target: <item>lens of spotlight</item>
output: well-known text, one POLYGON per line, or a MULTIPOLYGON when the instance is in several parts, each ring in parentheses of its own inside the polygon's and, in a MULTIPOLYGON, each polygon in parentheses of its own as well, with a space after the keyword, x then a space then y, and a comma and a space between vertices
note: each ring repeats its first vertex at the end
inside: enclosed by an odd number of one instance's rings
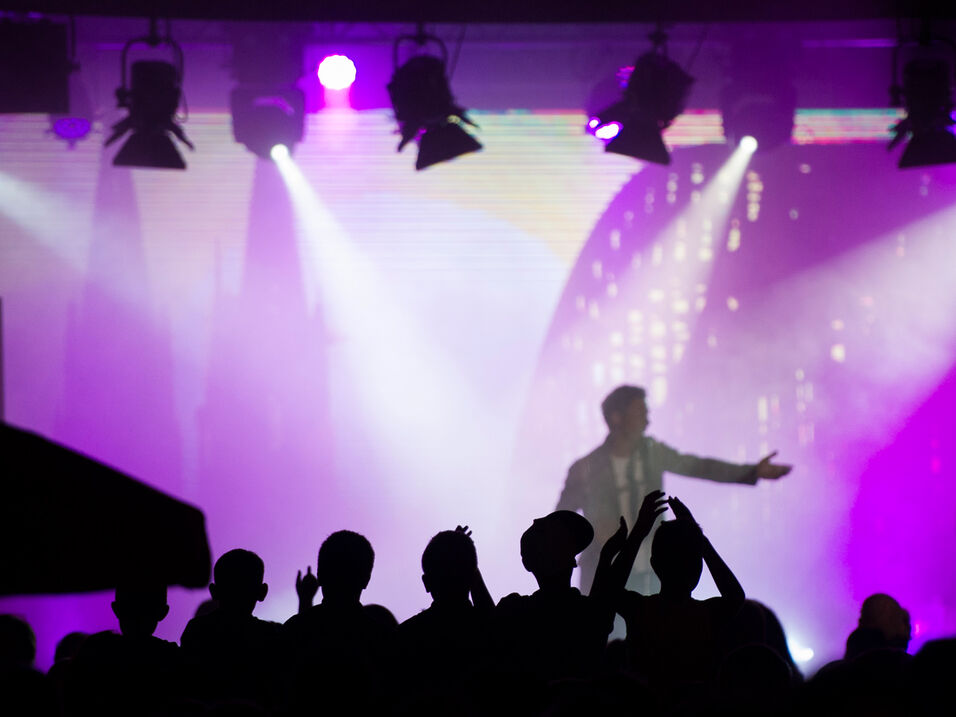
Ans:
POLYGON ((758 141, 752 136, 748 135, 743 137, 740 141, 740 146, 743 150, 751 153, 756 151, 758 147, 758 141))
POLYGON ((613 139, 615 137, 621 132, 621 124, 618 122, 611 122, 611 123, 598 127, 594 133, 598 139, 607 140, 613 139))
POLYGON ((290 156, 289 148, 283 144, 276 144, 271 148, 270 153, 271 158, 275 161, 286 159, 290 156))
POLYGON ((320 82, 327 90, 343 90, 351 86, 356 77, 356 68, 352 60, 343 55, 332 55, 325 58, 318 67, 317 73, 320 82))

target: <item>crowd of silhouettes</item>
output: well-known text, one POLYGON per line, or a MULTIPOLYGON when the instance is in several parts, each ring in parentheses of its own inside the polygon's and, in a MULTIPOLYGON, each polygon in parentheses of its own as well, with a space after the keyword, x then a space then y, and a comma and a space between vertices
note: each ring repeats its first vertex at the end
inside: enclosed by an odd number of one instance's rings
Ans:
POLYGON ((254 609, 268 594, 263 561, 253 551, 233 549, 216 560, 210 596, 185 627, 178 645, 153 636, 168 611, 166 587, 151 581, 148 573, 130 576, 117 589, 112 607, 120 630, 66 635, 57 647, 55 663, 45 675, 34 668, 35 638, 27 622, 10 615, 0 616, 0 689, 2 713, 46 716, 285 715, 387 714, 402 715, 698 715, 934 714, 950 703, 948 681, 956 665, 956 638, 928 642, 914 657, 906 653, 911 634, 909 614, 890 596, 876 593, 863 602, 858 626, 847 638, 845 655, 805 680, 791 656, 782 626, 770 608, 747 597, 743 588, 682 501, 654 490, 646 498, 631 529, 625 523, 602 545, 593 583, 587 596, 571 585, 577 557, 594 540, 592 525, 578 513, 560 510, 538 519, 521 535, 520 558, 539 586, 531 595, 508 594, 496 604, 482 578, 475 546, 467 526, 437 533, 422 554, 422 582, 433 603, 400 625, 384 606, 362 604, 362 594, 372 575, 375 554, 367 538, 350 531, 333 532, 320 546, 316 568, 297 575, 298 612, 282 624, 255 618, 254 609), (650 563, 661 584, 658 594, 642 594, 626 588, 634 561, 650 535, 650 563), (692 596, 706 564, 720 596, 700 601, 692 596), (608 641, 616 613, 626 621, 626 639, 608 641), (657 523, 669 507, 676 519, 657 523))

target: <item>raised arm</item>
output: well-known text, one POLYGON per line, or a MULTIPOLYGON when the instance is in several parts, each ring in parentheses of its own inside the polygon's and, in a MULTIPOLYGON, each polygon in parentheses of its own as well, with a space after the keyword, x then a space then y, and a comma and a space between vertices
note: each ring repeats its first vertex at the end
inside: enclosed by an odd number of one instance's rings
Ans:
POLYGON ((719 555, 698 525, 687 507, 677 497, 671 497, 668 502, 678 520, 691 522, 701 533, 703 559, 709 570, 719 592, 735 609, 741 607, 745 599, 745 592, 737 579, 730 569, 719 555))
POLYGON ((621 532, 627 528, 622 517, 620 529, 604 546, 592 590, 592 595, 596 592, 614 601, 620 591, 624 589, 641 545, 652 529, 657 517, 667 510, 667 501, 663 491, 652 491, 644 498, 634 526, 626 539, 622 539, 621 532), (616 551, 617 545, 616 541, 620 541, 620 549, 616 551), (612 551, 617 552, 616 556, 610 555, 612 551))
POLYGON ((307 566, 307 572, 304 576, 299 570, 295 582, 295 587, 298 598, 298 607, 297 614, 302 614, 312 607, 313 601, 319 586, 317 577, 311 573, 311 566, 307 566))
MULTIPOLYGON (((490 611, 494 609, 495 603, 486 586, 479 568, 476 564, 474 573, 470 587, 470 594, 474 607, 483 611, 490 611)), ((455 530, 470 537, 472 532, 468 527, 458 525, 455 530)))

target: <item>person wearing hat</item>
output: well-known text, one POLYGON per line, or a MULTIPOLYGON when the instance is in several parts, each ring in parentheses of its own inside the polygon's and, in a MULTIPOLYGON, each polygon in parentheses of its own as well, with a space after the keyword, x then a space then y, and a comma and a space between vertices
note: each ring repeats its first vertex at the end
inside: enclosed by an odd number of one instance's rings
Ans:
MULTIPOLYGON (((593 542, 594 532, 589 520, 573 511, 559 510, 534 521, 521 537, 520 548, 523 566, 537 579, 538 590, 528 597, 513 593, 499 601, 495 617, 497 650, 507 669, 543 680, 552 680, 588 676, 599 663, 613 622, 613 607, 599 596, 586 596, 571 585, 573 571, 577 564, 575 558, 593 542)), ((618 531, 608 543, 605 563, 619 550, 627 533, 618 531)))
MULTIPOLYGON (((557 510, 580 511, 592 523, 599 543, 615 533, 622 515, 630 525, 636 520, 644 496, 663 489, 663 473, 667 472, 719 482, 755 485, 759 479, 778 479, 789 473, 792 466, 773 463, 774 451, 755 464, 737 464, 683 453, 645 434, 649 422, 645 390, 641 387, 624 385, 616 388, 602 402, 602 412, 608 427, 608 436, 603 444, 571 466, 557 506, 557 510)), ((630 585, 648 593, 656 592, 658 585, 645 556, 638 556, 630 585)), ((590 589, 598 562, 598 550, 592 545, 580 558, 582 591, 590 589)))

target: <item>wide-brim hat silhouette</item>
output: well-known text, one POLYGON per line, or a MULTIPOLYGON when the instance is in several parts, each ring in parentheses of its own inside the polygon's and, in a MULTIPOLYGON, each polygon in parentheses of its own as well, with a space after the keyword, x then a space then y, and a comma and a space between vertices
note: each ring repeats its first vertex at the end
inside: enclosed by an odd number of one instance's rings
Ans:
POLYGON ((529 571, 534 571, 562 568, 574 563, 574 557, 589 546, 594 536, 593 528, 588 520, 574 511, 559 510, 541 518, 535 519, 530 527, 522 534, 520 543, 522 562, 529 571))

